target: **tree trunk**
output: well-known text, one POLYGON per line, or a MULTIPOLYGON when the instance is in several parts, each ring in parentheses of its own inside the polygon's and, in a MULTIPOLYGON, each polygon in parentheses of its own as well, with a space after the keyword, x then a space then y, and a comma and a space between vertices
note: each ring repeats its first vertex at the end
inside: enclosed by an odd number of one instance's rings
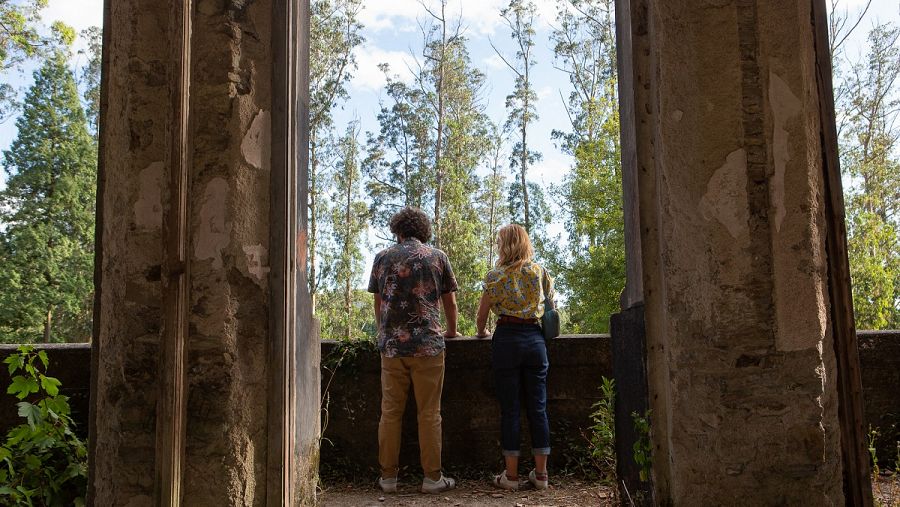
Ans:
POLYGON ((444 75, 446 56, 447 32, 445 12, 445 2, 442 0, 441 11, 442 39, 440 49, 440 53, 437 88, 438 103, 437 122, 437 134, 435 154, 436 184, 434 234, 435 238, 434 243, 437 248, 441 248, 441 213, 443 182, 443 169, 441 164, 444 118, 444 75))
POLYGON ((350 253, 350 245, 352 230, 352 217, 351 213, 353 180, 353 176, 346 160, 345 162, 346 180, 345 225, 344 250, 343 255, 346 263, 345 268, 345 291, 344 295, 346 320, 345 339, 349 340, 351 337, 351 306, 352 300, 351 285, 352 261, 350 253))
POLYGON ((44 330, 43 339, 44 343, 50 343, 51 339, 52 315, 52 309, 48 308, 44 325, 44 330))
POLYGON ((316 315, 317 289, 316 255, 317 237, 317 219, 316 215, 317 205, 317 189, 316 174, 318 162, 317 155, 317 142, 315 132, 310 132, 310 155, 309 178, 309 189, 308 189, 310 225, 308 242, 309 254, 308 260, 309 264, 309 288, 312 314, 316 315))

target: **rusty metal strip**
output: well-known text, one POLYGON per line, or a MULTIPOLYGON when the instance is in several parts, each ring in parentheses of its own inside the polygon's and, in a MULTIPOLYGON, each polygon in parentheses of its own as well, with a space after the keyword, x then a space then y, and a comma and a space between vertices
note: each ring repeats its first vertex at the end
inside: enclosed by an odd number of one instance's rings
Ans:
POLYGON ((163 291, 164 319, 161 333, 156 431, 156 471, 155 484, 156 504, 162 506, 179 506, 182 501, 182 485, 185 448, 185 431, 187 386, 186 381, 186 343, 188 334, 190 297, 189 250, 190 240, 190 206, 188 197, 190 189, 190 138, 191 20, 192 0, 173 1, 170 34, 172 70, 170 77, 172 113, 169 127, 168 174, 168 200, 163 227, 166 248, 163 269, 163 291))
POLYGON ((845 500, 847 506, 871 506, 873 502, 868 454, 866 450, 866 438, 858 348, 855 326, 847 248, 846 228, 841 174, 839 162, 833 91, 831 55, 828 40, 827 10, 824 0, 812 0, 812 19, 816 56, 816 67, 819 102, 821 143, 825 191, 826 247, 828 263, 828 280, 832 329, 837 368, 838 408, 843 463, 845 500))

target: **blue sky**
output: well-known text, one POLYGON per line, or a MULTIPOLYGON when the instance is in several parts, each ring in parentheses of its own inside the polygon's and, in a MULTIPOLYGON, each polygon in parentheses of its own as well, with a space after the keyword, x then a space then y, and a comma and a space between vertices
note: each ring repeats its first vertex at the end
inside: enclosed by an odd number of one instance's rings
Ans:
MULTIPOLYGON (((402 78, 409 78, 408 66, 414 65, 412 54, 421 54, 421 40, 419 23, 425 21, 425 13, 417 0, 366 0, 361 16, 366 42, 357 51, 358 68, 350 86, 351 99, 336 113, 336 128, 341 132, 348 121, 358 117, 364 131, 378 131, 375 116, 379 108, 384 78, 377 65, 385 61, 402 78)), ((538 111, 540 118, 533 128, 531 137, 535 142, 535 148, 543 154, 543 160, 532 169, 531 179, 545 185, 560 181, 567 171, 569 159, 556 148, 550 138, 551 130, 569 128, 561 97, 568 93, 568 84, 565 74, 554 69, 549 35, 555 15, 555 1, 540 0, 537 24, 535 88, 539 96, 538 111)), ((491 41, 510 56, 514 53, 508 31, 499 13, 507 0, 449 0, 448 11, 453 19, 462 13, 461 21, 465 35, 469 38, 473 63, 488 75, 486 95, 488 113, 496 122, 505 118, 504 100, 512 85, 512 75, 496 55, 490 45, 491 41)), ((55 20, 62 20, 79 30, 102 23, 102 0, 51 0, 42 17, 48 25, 55 20)), ((846 48, 848 56, 863 55, 865 34, 875 21, 899 20, 898 0, 874 0, 869 13, 846 48)), ((33 66, 28 66, 21 72, 4 76, 5 80, 23 91, 30 85, 33 66)), ((6 149, 16 135, 15 118, 10 118, 0 125, 0 149, 6 149)), ((865 4, 866 0, 841 0, 839 5, 854 10, 865 4)), ((5 175, 0 171, 0 189, 4 184, 5 175)), ((83 57, 76 57, 76 65, 83 63, 83 57)))

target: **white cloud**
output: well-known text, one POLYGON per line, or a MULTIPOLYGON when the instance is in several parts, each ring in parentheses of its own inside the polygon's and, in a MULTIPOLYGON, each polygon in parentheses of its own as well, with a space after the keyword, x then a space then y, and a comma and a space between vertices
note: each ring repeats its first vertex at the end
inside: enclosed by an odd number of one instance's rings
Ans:
POLYGON ((351 81, 351 87, 360 90, 378 91, 386 85, 385 74, 378 68, 379 64, 385 63, 389 64, 391 76, 398 75, 402 81, 409 82, 413 79, 408 67, 413 64, 411 55, 407 52, 384 50, 370 44, 366 44, 354 50, 358 66, 351 81))
MULTIPOLYGON (((421 3, 417 0, 368 0, 360 16, 362 23, 371 31, 393 30, 398 32, 417 31, 419 22, 426 22, 430 17, 421 3)), ((508 0, 449 0, 446 10, 446 17, 452 22, 461 18, 463 28, 478 35, 493 35, 505 27, 499 11, 508 4, 508 0)), ((555 18, 554 2, 547 0, 536 0, 538 15, 537 24, 544 27, 555 18)), ((423 0, 426 6, 434 11, 438 6, 437 0, 423 0)))
POLYGON ((102 26, 103 20, 103 0, 50 0, 47 8, 42 11, 42 18, 48 25, 54 21, 62 21, 80 31, 91 26, 102 26))

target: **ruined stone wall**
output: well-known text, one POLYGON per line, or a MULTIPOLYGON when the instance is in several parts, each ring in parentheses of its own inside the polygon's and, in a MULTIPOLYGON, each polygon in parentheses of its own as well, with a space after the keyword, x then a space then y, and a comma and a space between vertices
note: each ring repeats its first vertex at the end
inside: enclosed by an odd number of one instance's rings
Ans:
POLYGON ((268 266, 268 219, 271 59, 269 55, 271 11, 269 2, 203 0, 197 3, 193 25, 190 102, 191 224, 191 306, 188 362, 187 440, 184 487, 197 505, 264 505, 266 477, 266 434, 268 296, 266 289, 268 266))
POLYGON ((98 233, 103 245, 97 254, 99 278, 96 288, 100 311, 95 317, 94 393, 91 438, 91 487, 99 505, 150 505, 153 493, 157 383, 162 307, 161 266, 164 258, 162 223, 167 180, 166 155, 169 146, 165 128, 171 122, 169 25, 170 15, 168 4, 149 0, 110 1, 106 27, 106 92, 101 121, 102 134, 100 160, 98 233))
POLYGON ((174 4, 141 0, 108 1, 101 136, 100 231, 98 305, 91 443, 91 497, 96 505, 150 505, 158 502, 167 459, 182 462, 180 497, 195 505, 264 505, 267 493, 269 363, 269 246, 272 84, 273 4, 267 0, 201 0, 189 2, 187 42, 182 46, 179 38, 184 20, 174 4), (186 397, 183 425, 174 425, 174 445, 158 419, 164 394, 173 389, 186 397), (174 361, 167 362, 166 349, 184 321, 185 360, 183 391, 174 361), (183 306, 165 306, 177 299, 176 278, 185 277, 183 306), (185 263, 176 258, 182 245, 174 240, 183 222, 185 263), (184 173, 186 184, 181 195, 175 182, 184 173), (179 111, 179 97, 189 97, 179 111))
POLYGON ((653 413, 654 469, 659 502, 681 504, 739 504, 755 497, 786 504, 843 504, 833 346, 828 317, 822 206, 822 173, 812 31, 809 27, 811 3, 798 1, 674 2, 631 2, 637 37, 635 47, 638 127, 638 155, 650 398, 653 413))

